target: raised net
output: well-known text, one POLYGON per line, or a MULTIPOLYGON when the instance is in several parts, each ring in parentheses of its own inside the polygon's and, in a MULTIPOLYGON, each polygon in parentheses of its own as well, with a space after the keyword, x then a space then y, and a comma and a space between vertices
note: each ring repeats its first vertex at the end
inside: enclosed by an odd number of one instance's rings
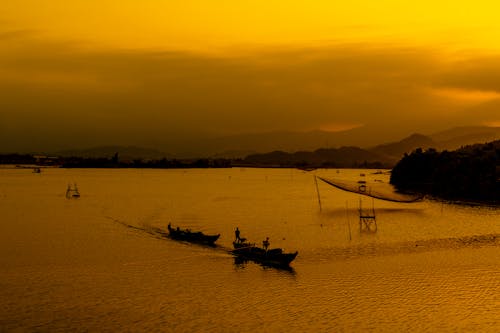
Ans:
POLYGON ((357 182, 333 179, 329 179, 318 176, 315 177, 330 185, 343 190, 383 200, 404 203, 409 203, 421 200, 424 196, 417 194, 411 194, 398 192, 391 184, 383 183, 370 183, 363 181, 359 181, 357 182))

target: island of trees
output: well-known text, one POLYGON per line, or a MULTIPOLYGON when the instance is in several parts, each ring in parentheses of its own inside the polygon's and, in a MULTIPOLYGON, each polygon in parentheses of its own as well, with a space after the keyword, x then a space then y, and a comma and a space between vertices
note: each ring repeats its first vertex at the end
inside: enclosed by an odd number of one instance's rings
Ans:
POLYGON ((392 170, 391 182, 398 190, 418 192, 449 200, 477 202, 487 202, 496 205, 500 205, 500 140, 488 143, 469 146, 453 151, 445 151, 439 152, 434 149, 417 149, 410 154, 405 154, 392 170))

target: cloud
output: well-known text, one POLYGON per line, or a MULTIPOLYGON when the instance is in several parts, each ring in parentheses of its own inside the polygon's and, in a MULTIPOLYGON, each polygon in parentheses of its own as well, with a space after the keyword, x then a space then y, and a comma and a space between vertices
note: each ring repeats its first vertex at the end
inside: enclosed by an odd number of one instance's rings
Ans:
POLYGON ((449 64, 443 72, 442 72, 437 80, 437 83, 449 87, 481 91, 487 91, 500 93, 500 55, 480 55, 478 56, 472 57, 460 60, 449 64))
MULTIPOLYGON (((227 54, 211 55, 172 51, 138 50, 105 50, 69 42, 45 41, 32 33, 4 33, 0 39, 0 141, 0 151, 50 149, 58 149, 101 144, 132 144, 174 148, 182 139, 279 130, 305 130, 363 125, 369 130, 366 135, 378 135, 377 140, 393 139, 417 131, 428 132, 468 121, 495 121, 488 112, 484 119, 473 120, 462 105, 456 102, 447 91, 493 91, 499 88, 496 80, 500 78, 500 58, 491 57, 481 65, 471 58, 460 63, 446 62, 441 53, 433 49, 405 48, 389 45, 346 44, 329 46, 249 49, 227 54)), ((477 109, 483 100, 466 105, 477 109)))

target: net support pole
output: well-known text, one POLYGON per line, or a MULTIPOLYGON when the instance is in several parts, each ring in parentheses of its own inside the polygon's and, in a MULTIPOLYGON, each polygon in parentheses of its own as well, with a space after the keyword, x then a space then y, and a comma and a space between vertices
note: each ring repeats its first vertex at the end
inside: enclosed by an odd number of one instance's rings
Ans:
POLYGON ((346 214, 348 227, 349 235, 349 240, 351 241, 352 239, 350 223, 349 216, 348 206, 348 202, 346 200, 346 214))
POLYGON ((321 202, 319 189, 318 185, 317 178, 318 177, 314 176, 315 184, 317 192, 317 195, 319 207, 320 212, 322 211, 322 207, 321 202))

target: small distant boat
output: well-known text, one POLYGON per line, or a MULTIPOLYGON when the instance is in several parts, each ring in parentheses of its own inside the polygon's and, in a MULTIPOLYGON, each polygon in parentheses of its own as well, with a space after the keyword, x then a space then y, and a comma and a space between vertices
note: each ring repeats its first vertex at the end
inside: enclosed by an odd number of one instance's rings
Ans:
POLYGON ((68 184, 67 190, 66 193, 66 198, 70 199, 73 198, 80 198, 80 194, 77 187, 76 182, 72 187, 71 184, 68 184))
POLYGON ((284 253, 282 249, 280 248, 271 249, 267 250, 256 246, 252 243, 242 242, 233 242, 234 249, 230 252, 234 255, 241 258, 251 260, 265 265, 283 267, 287 267, 296 257, 298 255, 298 251, 291 253, 284 253))
POLYGON ((359 192, 366 192, 367 187, 366 186, 366 181, 362 180, 361 180, 359 181, 358 182, 358 188, 359 192))
POLYGON ((183 230, 178 227, 174 229, 169 223, 168 227, 169 235, 172 239, 185 241, 195 243, 210 245, 214 245, 215 241, 220 237, 220 234, 214 235, 206 235, 201 232, 193 232, 188 229, 183 230))
POLYGON ((297 169, 308 172, 316 170, 318 168, 312 167, 298 167, 297 169))
POLYGON ((41 169, 39 167, 35 167, 33 170, 33 173, 41 173, 41 169))

